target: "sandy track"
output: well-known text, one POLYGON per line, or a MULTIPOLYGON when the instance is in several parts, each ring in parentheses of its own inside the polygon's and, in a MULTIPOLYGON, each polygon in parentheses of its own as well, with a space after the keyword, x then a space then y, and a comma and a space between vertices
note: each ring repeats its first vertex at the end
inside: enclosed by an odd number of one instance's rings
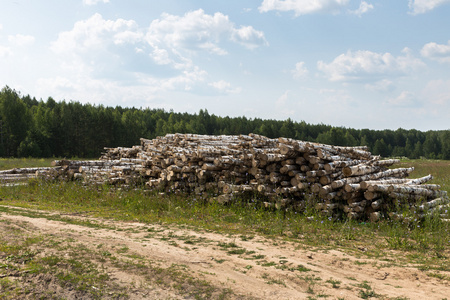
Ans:
MULTIPOLYGON (((0 226, 12 224, 27 235, 38 235, 82 245, 94 251, 107 251, 120 259, 129 260, 135 257, 142 261, 151 262, 161 268, 180 267, 194 278, 205 281, 219 289, 229 289, 233 292, 224 298, 287 299, 360 299, 368 295, 374 295, 383 299, 444 299, 450 297, 450 285, 448 281, 432 277, 412 266, 397 266, 391 252, 383 261, 358 257, 358 253, 352 255, 339 250, 321 250, 282 240, 267 239, 259 236, 229 236, 170 225, 132 223, 103 220, 88 217, 64 215, 41 212, 41 217, 28 217, 19 212, 0 214, 0 226), (61 221, 49 220, 47 216, 59 216, 78 221, 79 225, 61 221), (89 221, 90 226, 79 223, 89 221)), ((159 284, 131 268, 121 268, 108 263, 101 266, 119 285, 127 287, 128 295, 133 299, 191 299, 179 290, 159 284)))

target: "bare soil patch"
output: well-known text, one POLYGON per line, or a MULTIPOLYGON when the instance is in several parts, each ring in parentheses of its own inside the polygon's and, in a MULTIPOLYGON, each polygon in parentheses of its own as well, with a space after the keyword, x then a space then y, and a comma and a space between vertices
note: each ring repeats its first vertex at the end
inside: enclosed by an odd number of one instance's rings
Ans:
POLYGON ((176 225, 160 224, 147 224, 106 220, 79 215, 68 215, 23 209, 14 209, 10 213, 0 213, 0 242, 4 245, 0 255, 0 279, 2 291, 0 298, 13 299, 18 296, 22 298, 88 299, 97 298, 136 299, 355 299, 444 299, 450 296, 449 272, 439 272, 439 276, 432 276, 412 265, 401 265, 397 258, 402 253, 390 252, 382 259, 367 258, 364 254, 365 248, 349 251, 341 249, 328 250, 318 249, 281 239, 271 239, 259 236, 225 235, 176 225))

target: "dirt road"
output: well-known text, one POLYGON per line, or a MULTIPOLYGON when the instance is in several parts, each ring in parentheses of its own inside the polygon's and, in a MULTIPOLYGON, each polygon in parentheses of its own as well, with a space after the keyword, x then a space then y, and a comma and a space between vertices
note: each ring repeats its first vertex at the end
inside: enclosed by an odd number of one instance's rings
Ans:
POLYGON ((312 299, 441 299, 450 298, 449 272, 440 272, 441 276, 433 276, 412 266, 400 266, 395 258, 399 253, 390 253, 380 260, 366 258, 363 248, 352 251, 316 249, 280 239, 269 239, 258 236, 229 236, 176 225, 131 223, 103 220, 79 215, 68 215, 23 209, 10 208, 0 214, 0 274, 2 297, 7 299, 48 297, 71 299, 111 298, 126 299, 312 299))

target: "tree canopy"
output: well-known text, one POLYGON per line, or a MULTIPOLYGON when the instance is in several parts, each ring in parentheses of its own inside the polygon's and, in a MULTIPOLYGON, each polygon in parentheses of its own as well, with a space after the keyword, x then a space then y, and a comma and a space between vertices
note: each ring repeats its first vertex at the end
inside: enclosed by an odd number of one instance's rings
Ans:
POLYGON ((340 146, 351 146, 366 145, 375 155, 416 158, 423 157, 437 159, 450 159, 450 130, 432 131, 423 132, 412 129, 383 130, 355 129, 319 124, 310 124, 289 119, 283 121, 241 117, 234 118, 217 116, 209 113, 206 109, 201 109, 197 114, 178 113, 161 109, 146 109, 115 107, 107 107, 100 105, 83 104, 73 101, 56 101, 50 97, 45 101, 25 96, 6 86, 0 92, 0 157, 76 157, 89 158, 98 157, 105 147, 131 146, 138 144, 141 137, 150 139, 170 133, 191 133, 217 135, 232 135, 255 133, 272 138, 285 137, 340 146))

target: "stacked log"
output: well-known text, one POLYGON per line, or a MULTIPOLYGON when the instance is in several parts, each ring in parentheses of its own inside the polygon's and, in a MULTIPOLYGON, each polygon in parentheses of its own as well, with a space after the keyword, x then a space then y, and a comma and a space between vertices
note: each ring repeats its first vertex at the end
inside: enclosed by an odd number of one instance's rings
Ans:
POLYGON ((416 179, 407 178, 414 168, 390 168, 399 160, 391 159, 382 160, 379 156, 372 155, 366 147, 342 147, 308 142, 285 138, 272 139, 258 134, 240 135, 226 135, 214 136, 191 134, 168 134, 151 140, 141 138, 141 145, 128 148, 105 148, 105 152, 98 161, 75 162, 59 161, 54 163, 59 168, 46 173, 56 172, 60 178, 68 179, 81 178, 88 184, 110 184, 133 185, 144 183, 146 188, 199 193, 209 192, 216 196, 215 200, 221 203, 233 201, 237 195, 247 194, 257 198, 267 207, 290 207, 301 210, 305 207, 307 201, 313 201, 317 210, 326 215, 337 217, 343 215, 349 218, 376 220, 397 209, 399 205, 407 206, 416 211, 447 209, 449 201, 446 192, 440 190, 439 186, 426 183, 432 179, 431 175, 416 179))
POLYGON ((41 167, 39 168, 17 168, 6 170, 0 170, 0 186, 9 186, 22 185, 27 184, 29 180, 37 178, 37 173, 42 172, 47 172, 53 168, 47 167, 41 167))

